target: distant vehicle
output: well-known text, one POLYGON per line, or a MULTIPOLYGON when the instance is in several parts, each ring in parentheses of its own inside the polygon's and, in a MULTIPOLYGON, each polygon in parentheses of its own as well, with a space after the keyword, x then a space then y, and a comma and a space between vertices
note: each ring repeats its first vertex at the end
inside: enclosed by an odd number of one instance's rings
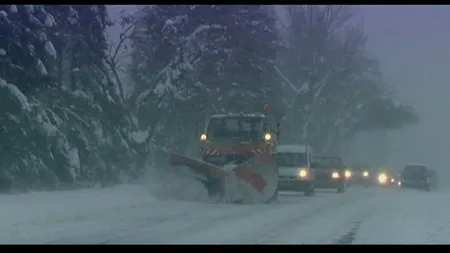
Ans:
POLYGON ((366 187, 370 187, 374 185, 374 175, 376 175, 377 174, 371 169, 367 166, 353 166, 352 169, 352 174, 351 183, 355 185, 362 185, 366 187))
POLYGON ((314 182, 315 176, 314 172, 311 169, 312 151, 311 147, 298 145, 279 145, 276 152, 277 162, 279 169, 279 177, 278 190, 298 191, 302 192, 307 196, 313 195, 315 188, 314 182))
POLYGON ((404 168, 401 174, 401 178, 400 185, 403 188, 412 188, 424 190, 429 191, 432 189, 437 187, 436 171, 431 170, 427 167, 423 165, 408 165, 404 167, 404 168))
POLYGON ((391 170, 384 168, 380 168, 376 170, 375 171, 373 180, 375 181, 376 185, 383 187, 387 187, 396 186, 397 184, 397 180, 398 180, 395 175, 391 170))
POLYGON ((314 156, 314 161, 312 165, 312 168, 315 173, 315 184, 314 182, 316 188, 331 189, 336 189, 339 194, 345 192, 347 185, 347 180, 351 178, 352 174, 350 170, 346 169, 340 157, 320 156, 314 156))

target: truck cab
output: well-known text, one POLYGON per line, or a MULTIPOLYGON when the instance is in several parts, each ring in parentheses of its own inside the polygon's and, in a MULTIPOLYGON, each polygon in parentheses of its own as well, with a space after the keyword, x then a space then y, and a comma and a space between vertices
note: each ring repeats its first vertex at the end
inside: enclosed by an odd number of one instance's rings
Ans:
POLYGON ((200 137, 202 160, 219 166, 223 166, 230 163, 236 164, 240 164, 254 157, 266 152, 273 153, 276 147, 277 141, 277 135, 272 132, 267 117, 263 114, 234 114, 212 115, 208 119, 204 130, 200 137))

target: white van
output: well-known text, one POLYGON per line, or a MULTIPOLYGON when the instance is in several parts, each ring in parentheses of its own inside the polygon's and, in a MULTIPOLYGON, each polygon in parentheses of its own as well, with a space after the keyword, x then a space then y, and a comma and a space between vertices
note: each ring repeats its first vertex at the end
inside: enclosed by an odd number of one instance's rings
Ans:
POLYGON ((276 153, 277 161, 279 168, 279 183, 278 190, 283 191, 298 191, 302 192, 306 195, 313 195, 315 190, 314 182, 315 178, 315 174, 311 167, 313 152, 309 146, 297 145, 279 145, 276 153))

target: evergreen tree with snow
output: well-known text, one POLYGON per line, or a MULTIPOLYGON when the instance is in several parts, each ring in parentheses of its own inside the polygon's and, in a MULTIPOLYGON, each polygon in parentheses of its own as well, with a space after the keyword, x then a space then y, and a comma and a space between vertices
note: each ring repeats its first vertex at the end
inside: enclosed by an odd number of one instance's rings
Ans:
POLYGON ((47 12, 43 6, 25 5, 2 5, 0 8, 0 33, 2 37, 0 41, 0 76, 7 81, 15 84, 20 90, 26 94, 33 94, 39 90, 45 90, 55 85, 52 71, 53 62, 57 59, 57 55, 51 40, 47 37, 47 32, 54 24, 54 18, 47 12))
POLYGON ((132 120, 118 89, 116 80, 111 76, 111 70, 106 63, 108 46, 106 42, 105 29, 110 22, 104 5, 2 5, 0 9, 0 82, 0 123, 2 127, 0 134, 0 189, 16 188, 20 189, 35 188, 59 188, 88 186, 99 182, 104 185, 119 183, 123 174, 136 175, 141 168, 136 168, 133 163, 136 158, 130 133, 132 132, 132 120))

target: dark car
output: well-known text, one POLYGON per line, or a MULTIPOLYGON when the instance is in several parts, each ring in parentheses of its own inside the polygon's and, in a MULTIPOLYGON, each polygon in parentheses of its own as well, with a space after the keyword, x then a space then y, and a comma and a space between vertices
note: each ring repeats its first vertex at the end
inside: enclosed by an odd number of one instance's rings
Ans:
POLYGON ((403 188, 412 188, 424 190, 429 191, 437 186, 436 172, 423 165, 408 165, 404 167, 404 168, 401 174, 401 178, 400 185, 403 188))
POLYGON ((351 176, 351 172, 345 168, 342 161, 340 157, 315 156, 311 167, 315 174, 315 180, 314 184, 316 189, 318 188, 327 189, 336 189, 338 193, 344 193, 347 185, 347 178, 351 176))
POLYGON ((374 175, 374 171, 366 166, 362 167, 363 166, 353 166, 352 171, 352 176, 351 183, 355 185, 365 186, 366 187, 370 187, 374 185, 374 179, 373 181, 374 175))

